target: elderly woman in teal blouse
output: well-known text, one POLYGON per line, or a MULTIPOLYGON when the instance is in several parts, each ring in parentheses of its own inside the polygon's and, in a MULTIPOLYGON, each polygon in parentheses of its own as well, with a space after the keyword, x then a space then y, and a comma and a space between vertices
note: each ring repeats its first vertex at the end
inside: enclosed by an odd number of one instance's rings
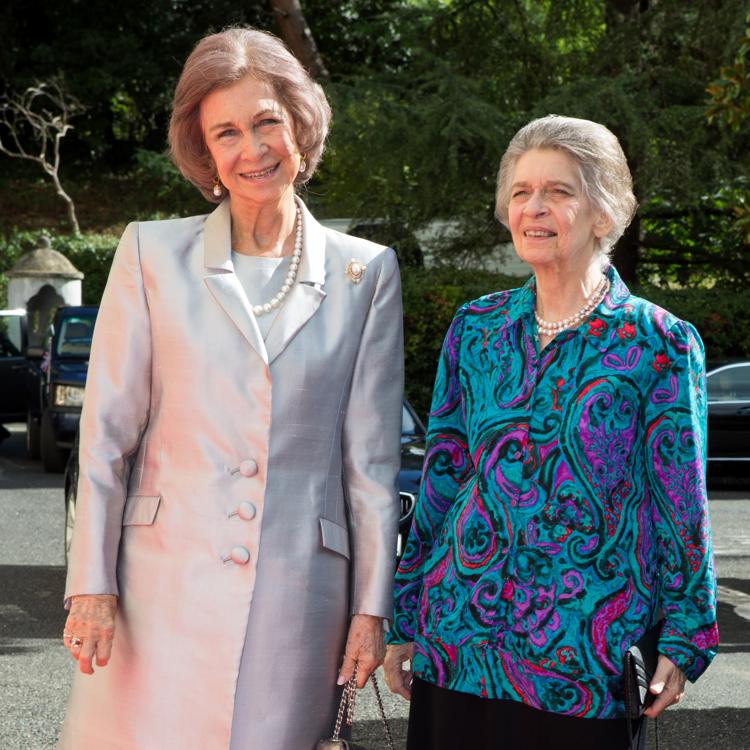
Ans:
POLYGON ((510 229, 517 254, 532 267, 534 275, 523 288, 486 295, 459 308, 444 341, 433 395, 423 481, 413 526, 396 578, 396 607, 386 660, 386 676, 392 690, 412 700, 408 748, 626 748, 632 741, 646 747, 642 722, 631 737, 623 719, 623 654, 663 615, 657 670, 649 687, 656 700, 646 713, 653 717, 681 699, 686 679, 694 680, 707 668, 717 648, 716 593, 705 484, 706 402, 703 345, 694 327, 653 304, 631 294, 607 258, 636 208, 629 169, 616 137, 601 124, 551 115, 529 123, 512 140, 502 160, 498 178, 497 217, 510 229))

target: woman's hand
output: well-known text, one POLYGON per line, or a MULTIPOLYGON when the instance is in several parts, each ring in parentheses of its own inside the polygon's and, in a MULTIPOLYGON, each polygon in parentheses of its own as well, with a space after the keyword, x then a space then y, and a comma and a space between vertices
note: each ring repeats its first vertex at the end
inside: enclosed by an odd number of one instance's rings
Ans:
POLYGON ((115 615, 117 608, 117 597, 113 595, 73 595, 70 611, 65 624, 63 639, 73 658, 78 659, 80 671, 86 674, 94 674, 92 661, 96 655, 96 665, 103 668, 108 662, 111 654, 115 623, 115 615))
POLYGON ((650 694, 657 696, 651 706, 643 712, 648 717, 655 718, 671 705, 678 703, 683 698, 686 681, 686 676, 673 662, 661 653, 658 658, 657 666, 649 687, 650 694))
POLYGON ((356 614, 351 619, 344 657, 337 683, 342 686, 349 680, 354 672, 355 664, 358 665, 357 674, 357 688, 363 688, 371 673, 382 663, 385 652, 383 636, 383 623, 382 618, 370 615, 356 614))
POLYGON ((414 642, 411 643, 388 645, 384 663, 385 680, 391 692, 398 694, 407 700, 411 700, 412 671, 403 669, 404 662, 412 661, 414 652, 414 642))

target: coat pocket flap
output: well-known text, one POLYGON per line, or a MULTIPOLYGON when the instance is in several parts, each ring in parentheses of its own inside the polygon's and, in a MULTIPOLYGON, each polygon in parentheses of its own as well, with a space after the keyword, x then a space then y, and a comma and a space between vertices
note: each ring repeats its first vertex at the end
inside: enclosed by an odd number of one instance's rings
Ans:
POLYGON ((346 528, 325 518, 319 518, 322 542, 324 548, 331 550, 340 554, 350 560, 349 536, 346 528))
POLYGON ((134 525, 149 525, 153 524, 160 503, 161 495, 131 495, 127 497, 123 515, 122 526, 134 525))

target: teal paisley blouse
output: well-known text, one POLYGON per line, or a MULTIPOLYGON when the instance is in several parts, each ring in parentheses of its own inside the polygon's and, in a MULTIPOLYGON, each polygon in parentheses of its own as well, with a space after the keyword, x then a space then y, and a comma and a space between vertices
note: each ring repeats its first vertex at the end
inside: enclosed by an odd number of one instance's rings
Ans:
POLYGON ((559 714, 590 718, 622 717, 622 661, 624 652, 664 613, 665 618, 659 648, 694 681, 707 667, 717 648, 716 591, 705 484, 706 406, 704 355, 701 340, 693 327, 647 301, 633 296, 610 266, 611 289, 592 316, 577 329, 560 334, 540 353, 536 337, 533 278, 522 288, 488 295, 459 308, 444 341, 433 395, 422 484, 410 536, 396 576, 394 621, 387 642, 415 642, 414 674, 438 686, 485 697, 515 700, 559 714))

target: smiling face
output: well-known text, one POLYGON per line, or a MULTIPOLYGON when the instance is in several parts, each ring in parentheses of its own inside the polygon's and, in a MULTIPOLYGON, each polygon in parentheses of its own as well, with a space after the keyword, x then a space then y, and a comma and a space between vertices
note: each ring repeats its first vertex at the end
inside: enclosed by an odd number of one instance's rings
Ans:
POLYGON ((278 202, 287 191, 293 190, 294 180, 299 171, 301 157, 297 146, 291 117, 270 85, 248 76, 228 87, 215 90, 205 97, 200 106, 200 120, 205 142, 216 167, 219 178, 233 200, 244 201, 259 205, 278 202))
POLYGON ((606 235, 612 224, 604 214, 593 207, 583 192, 578 168, 573 158, 563 151, 555 149, 532 149, 519 158, 513 174, 508 211, 508 223, 517 255, 535 269, 549 265, 561 269, 583 268, 590 264, 595 250, 595 240, 606 235))

